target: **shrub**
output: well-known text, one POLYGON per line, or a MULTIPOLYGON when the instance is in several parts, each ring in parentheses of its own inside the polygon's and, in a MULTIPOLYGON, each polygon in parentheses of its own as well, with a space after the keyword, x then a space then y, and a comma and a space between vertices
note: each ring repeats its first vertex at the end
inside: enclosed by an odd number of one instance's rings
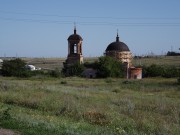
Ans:
POLYGON ((164 70, 161 66, 154 64, 153 64, 147 68, 147 76, 149 77, 153 77, 162 76, 164 70))
POLYGON ((56 77, 57 78, 61 76, 61 72, 57 67, 56 69, 49 72, 49 75, 52 77, 56 77))
POLYGON ((141 67, 143 68, 143 77, 165 77, 167 78, 178 77, 178 71, 177 67, 173 66, 164 66, 153 64, 149 66, 145 66, 141 67))
POLYGON ((97 61, 96 66, 98 73, 98 77, 124 77, 124 68, 122 64, 122 63, 111 57, 107 56, 103 57, 105 56, 101 57, 100 56, 98 63, 97 61))
POLYGON ((8 106, 8 108, 4 108, 3 106, 0 106, 0 120, 6 120, 11 118, 11 116, 9 112, 11 110, 8 106))
POLYGON ((61 71, 65 74, 63 75, 70 76, 81 76, 83 71, 84 71, 84 65, 79 63, 75 63, 75 64, 65 69, 65 68, 61 71))
POLYGON ((180 56, 180 53, 175 52, 171 51, 168 51, 167 56, 180 56))
POLYGON ((17 59, 9 60, 9 61, 7 60, 3 62, 2 69, 2 75, 4 76, 8 76, 23 77, 28 77, 30 76, 30 72, 25 68, 26 63, 22 60, 18 58, 17 59))
POLYGON ((63 84, 67 84, 67 81, 62 81, 59 83, 63 84))
POLYGON ((168 67, 164 67, 162 77, 170 78, 174 77, 178 77, 178 69, 174 66, 170 66, 168 67))
POLYGON ((37 70, 33 71, 30 71, 31 75, 32 76, 45 75, 47 75, 47 73, 42 70, 37 70))

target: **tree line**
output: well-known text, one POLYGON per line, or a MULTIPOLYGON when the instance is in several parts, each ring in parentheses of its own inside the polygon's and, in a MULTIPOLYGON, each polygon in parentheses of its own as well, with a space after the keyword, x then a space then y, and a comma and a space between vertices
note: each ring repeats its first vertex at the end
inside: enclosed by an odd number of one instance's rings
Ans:
MULTIPOLYGON (((85 68, 92 68, 96 70, 97 70, 97 77, 102 78, 112 77, 119 78, 124 78, 125 76, 125 69, 122 63, 110 57, 106 56, 102 56, 96 61, 92 63, 87 63, 83 64, 77 63, 69 67, 70 72, 69 76, 82 76, 82 72, 83 72, 85 68)), ((65 70, 66 69, 62 69, 62 71, 58 69, 46 72, 42 70, 40 71, 31 71, 26 68, 26 63, 22 60, 18 58, 19 59, 8 60, 10 61, 5 60, 3 63, 1 71, 1 74, 4 76, 12 77, 10 76, 19 77, 29 77, 41 74, 42 75, 44 75, 54 77, 60 77, 64 76, 65 70)), ((164 66, 153 64, 149 66, 142 66, 143 72, 142 74, 144 78, 147 77, 162 77, 171 78, 175 77, 178 78, 178 82, 180 83, 180 67, 172 66, 164 66)))

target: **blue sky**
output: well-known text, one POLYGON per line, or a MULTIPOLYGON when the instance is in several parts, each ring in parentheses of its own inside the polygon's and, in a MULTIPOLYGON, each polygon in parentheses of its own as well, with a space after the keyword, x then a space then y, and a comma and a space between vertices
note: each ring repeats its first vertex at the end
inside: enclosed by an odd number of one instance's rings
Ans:
POLYGON ((74 23, 76 21, 77 33, 81 35, 83 39, 83 54, 85 57, 102 56, 106 48, 111 42, 115 41, 117 30, 119 31, 120 40, 128 45, 131 52, 135 55, 145 55, 150 53, 161 54, 171 50, 175 51, 179 51, 180 45, 180 0, 0 0, 0 56, 7 56, 11 57, 15 56, 22 57, 67 57, 68 46, 67 37, 73 33, 74 23))

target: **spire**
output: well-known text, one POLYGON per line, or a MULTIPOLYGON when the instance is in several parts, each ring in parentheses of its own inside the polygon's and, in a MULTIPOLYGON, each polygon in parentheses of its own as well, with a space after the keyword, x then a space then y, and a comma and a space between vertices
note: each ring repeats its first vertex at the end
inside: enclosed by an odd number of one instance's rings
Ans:
POLYGON ((74 34, 76 34, 76 23, 74 21, 74 34))
POLYGON ((119 42, 119 39, 118 30, 117 28, 117 33, 116 42, 119 42))

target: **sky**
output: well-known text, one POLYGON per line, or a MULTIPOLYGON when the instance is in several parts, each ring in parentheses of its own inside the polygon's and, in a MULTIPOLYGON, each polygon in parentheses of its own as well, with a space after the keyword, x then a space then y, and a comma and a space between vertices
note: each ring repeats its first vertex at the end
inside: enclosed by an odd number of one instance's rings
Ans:
POLYGON ((133 55, 147 55, 152 53, 158 55, 164 54, 168 51, 174 51, 179 52, 180 44, 180 0, 0 0, 0 57, 67 57, 68 49, 68 44, 67 39, 73 32, 75 23, 77 29, 77 33, 83 38, 83 55, 86 57, 95 57, 102 56, 108 45, 116 40, 117 30, 121 41, 128 45, 129 48, 133 55))

